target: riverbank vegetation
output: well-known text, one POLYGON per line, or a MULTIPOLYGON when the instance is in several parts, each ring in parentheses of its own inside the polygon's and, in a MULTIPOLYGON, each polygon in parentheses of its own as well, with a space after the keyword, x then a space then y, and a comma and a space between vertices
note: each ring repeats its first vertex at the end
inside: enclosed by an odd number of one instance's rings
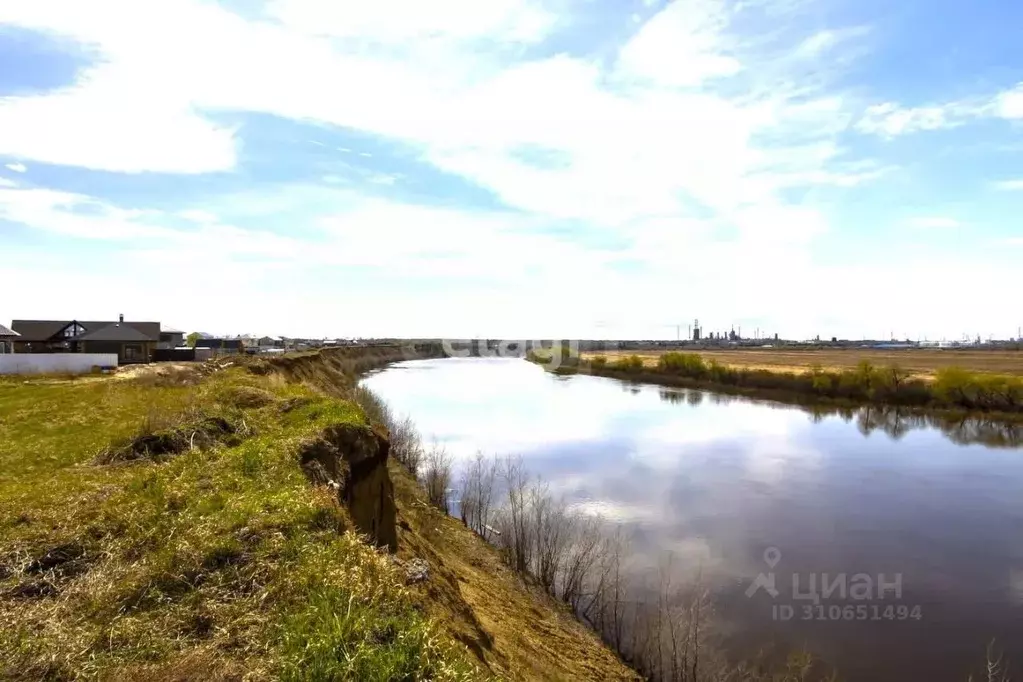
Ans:
POLYGON ((6 379, 0 382, 0 678, 15 680, 95 678, 114 679, 476 679, 480 673, 417 608, 400 569, 357 536, 346 511, 326 489, 309 486, 296 455, 309 436, 330 425, 363 423, 359 406, 271 373, 255 374, 239 366, 204 374, 196 370, 126 380, 115 377, 6 379))
POLYGON ((855 404, 878 404, 1023 416, 1023 377, 970 371, 956 366, 942 367, 936 371, 932 381, 914 377, 897 365, 876 366, 864 359, 851 369, 829 370, 815 364, 800 372, 789 372, 729 366, 714 359, 707 361, 698 353, 669 352, 658 356, 656 366, 650 366, 640 355, 621 355, 610 359, 604 356, 581 357, 570 353, 562 353, 558 362, 550 362, 551 356, 530 356, 531 360, 546 364, 559 374, 583 372, 653 383, 699 388, 722 389, 749 395, 764 395, 768 397, 805 396, 819 401, 855 404))
POLYGON ((154 366, 116 376, 11 378, 0 380, 0 679, 335 680, 638 679, 595 635, 563 608, 504 567, 499 551, 434 506, 410 471, 425 475, 435 463, 408 420, 380 419, 353 383, 362 371, 407 358, 405 348, 375 348, 365 357, 348 350, 296 355, 272 360, 237 358, 187 367, 154 366), (325 445, 321 434, 383 421, 390 423, 393 456, 387 464, 396 505, 397 554, 389 554, 368 543, 334 480, 317 485, 303 468, 304 454, 325 445))
POLYGON ((877 348, 807 348, 783 345, 772 347, 702 348, 662 350, 624 350, 588 351, 581 354, 585 360, 602 355, 613 361, 622 356, 637 355, 647 367, 656 367, 660 356, 668 352, 696 353, 707 363, 713 360, 730 368, 759 369, 777 372, 804 373, 816 365, 828 371, 838 371, 854 369, 864 360, 877 367, 899 366, 912 378, 932 380, 938 370, 948 367, 960 367, 976 373, 1023 376, 1023 350, 1008 348, 987 349, 959 348, 938 349, 934 348, 881 349, 877 348))

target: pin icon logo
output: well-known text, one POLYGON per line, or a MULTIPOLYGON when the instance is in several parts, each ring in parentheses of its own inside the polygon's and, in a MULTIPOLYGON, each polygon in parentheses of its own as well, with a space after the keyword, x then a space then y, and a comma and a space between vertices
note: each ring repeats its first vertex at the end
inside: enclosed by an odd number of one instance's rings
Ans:
POLYGON ((762 588, 773 598, 777 597, 779 593, 776 588, 774 568, 780 561, 781 557, 781 551, 777 548, 772 546, 765 549, 763 556, 765 562, 772 571, 767 573, 760 573, 754 581, 747 589, 745 593, 747 597, 751 597, 762 588))

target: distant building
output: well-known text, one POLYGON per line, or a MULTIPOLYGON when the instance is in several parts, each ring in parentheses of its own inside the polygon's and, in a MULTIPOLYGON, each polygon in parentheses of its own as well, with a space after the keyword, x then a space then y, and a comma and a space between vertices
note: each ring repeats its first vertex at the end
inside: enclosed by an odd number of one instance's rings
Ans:
POLYGON ((184 345, 184 332, 175 328, 166 326, 161 324, 160 331, 159 341, 157 345, 157 349, 173 349, 184 345))
POLYGON ((202 338, 196 341, 195 349, 211 349, 214 355, 236 355, 245 352, 245 345, 241 339, 202 338))
POLYGON ((80 353, 117 354, 119 364, 148 363, 160 340, 161 326, 159 322, 137 322, 125 321, 122 314, 117 321, 39 320, 12 320, 12 330, 20 335, 14 343, 14 351, 18 353, 80 353))
POLYGON ((20 334, 0 324, 0 354, 13 353, 15 340, 20 337, 20 334))

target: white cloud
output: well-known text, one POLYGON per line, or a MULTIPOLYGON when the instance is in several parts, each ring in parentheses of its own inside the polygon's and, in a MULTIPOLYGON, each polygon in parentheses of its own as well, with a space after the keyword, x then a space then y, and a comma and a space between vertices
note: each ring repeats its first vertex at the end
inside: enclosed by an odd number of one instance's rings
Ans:
POLYGON ((707 80, 734 75, 742 69, 741 63, 731 53, 729 42, 724 34, 728 21, 728 5, 712 0, 692 0, 688 2, 674 2, 648 20, 620 50, 618 66, 624 76, 635 78, 666 86, 698 85, 707 80))
POLYGON ((161 92, 159 87, 146 81, 161 77, 141 63, 103 64, 92 69, 74 86, 45 96, 21 96, 0 99, 0 152, 48 163, 78 166, 101 170, 129 172, 157 171, 181 173, 199 173, 231 169, 235 162, 234 131, 214 124, 196 114, 187 101, 177 101, 161 92))
POLYGON ((1010 180, 1004 180, 993 183, 993 188, 1004 191, 1023 191, 1023 179, 1014 179, 1010 180))
POLYGON ((961 222, 951 217, 929 216, 923 217, 916 217, 909 220, 908 224, 912 227, 924 229, 947 229, 961 227, 961 222))
POLYGON ((24 164, 15 162, 13 163, 9 163, 5 165, 7 169, 17 173, 23 173, 27 172, 27 168, 24 164))
POLYGON ((216 215, 209 211, 198 209, 187 209, 178 212, 178 215, 183 218, 190 221, 202 224, 210 224, 218 222, 218 219, 216 215))
POLYGON ((995 103, 997 115, 1006 119, 1023 119, 1023 82, 1012 89, 1001 93, 995 98, 995 103))
POLYGON ((1 177, 0 178, 0 188, 10 188, 17 187, 17 183, 11 180, 1 177))
POLYGON ((985 97, 978 97, 916 107, 905 107, 892 101, 870 106, 854 126, 861 132, 876 135, 890 139, 901 135, 925 131, 948 129, 960 127, 980 118, 1023 119, 1023 82, 1013 88, 985 97))
MULTIPOLYGON (((798 319, 785 305, 786 293, 822 276, 812 265, 813 240, 828 230, 828 211, 808 197, 793 199, 794 189, 855 186, 876 179, 885 169, 849 155, 837 142, 854 115, 853 103, 820 66, 811 83, 800 80, 806 64, 793 71, 792 44, 818 55, 854 38, 838 30, 748 41, 739 3, 677 2, 660 7, 606 62, 593 58, 522 50, 569 24, 534 2, 447 0, 417 9, 401 2, 325 4, 308 0, 278 0, 262 19, 244 18, 216 5, 190 0, 143 7, 129 0, 97 0, 86 7, 72 0, 40 0, 0 5, 0 23, 61 34, 95 49, 99 59, 68 89, 0 100, 0 153, 41 161, 122 172, 200 173, 232 169, 239 160, 238 145, 255 131, 223 123, 238 111, 347 128, 413 149, 420 160, 482 186, 519 213, 437 208, 373 200, 352 192, 308 221, 314 234, 275 236, 254 212, 222 226, 220 206, 191 206, 176 216, 195 224, 171 230, 156 217, 85 197, 56 193, 0 197, 8 219, 63 234, 125 242, 143 238, 155 255, 162 239, 186 261, 191 249, 248 274, 243 254, 300 274, 304 265, 353 265, 384 268, 395 275, 509 280, 495 324, 538 319, 535 302, 585 282, 598 283, 602 293, 550 316, 551 324, 575 328, 615 314, 663 318, 663 303, 635 295, 636 290, 682 291, 698 280, 713 292, 715 308, 798 319), (541 231, 574 220, 587 231, 559 239, 541 231), (539 150, 559 162, 541 165, 524 160, 523 149, 539 150), (762 265, 773 260, 787 265, 765 282, 762 265)), ((393 175, 330 170, 324 183, 389 183, 393 175)), ((239 211, 278 200, 285 187, 259 195, 225 198, 239 211)), ((496 297, 477 293, 459 298, 467 306, 496 297)), ((456 321, 420 305, 415 315, 456 321)))
MULTIPOLYGON (((13 279, 41 266, 74 270, 77 286, 38 287, 12 301, 11 316, 100 314, 99 302, 111 300, 174 324, 218 331, 245 331, 258 318, 282 333, 316 336, 346 334, 474 336, 481 333, 503 338, 635 336, 637 319, 659 324, 692 314, 711 327, 730 324, 735 310, 751 310, 785 335, 886 333, 890 329, 915 331, 937 338, 954 332, 933 326, 950 307, 962 311, 955 324, 978 329, 1002 315, 999 299, 979 299, 968 289, 953 289, 938 300, 924 294, 949 271, 1010 290, 1019 272, 1008 251, 915 258, 898 253, 898 263, 823 267, 800 245, 818 226, 819 217, 808 213, 782 244, 759 235, 757 223, 777 219, 767 215, 746 216, 749 232, 722 240, 699 221, 678 231, 674 218, 645 224, 626 250, 585 248, 569 239, 538 233, 543 219, 508 213, 483 213, 374 200, 339 190, 330 210, 300 236, 270 233, 255 213, 235 224, 197 223, 181 228, 165 228, 160 212, 133 210, 62 191, 25 189, 0 191, 0 218, 68 237, 101 241, 103 248, 84 265, 72 253, 25 252, 5 243, 6 264, 0 264, 0 276, 13 279), (691 290, 694 282, 714 286, 713 294, 666 316, 663 299, 642 292, 691 290), (789 293, 803 290, 816 308, 840 300, 841 310, 825 322, 792 307, 789 293), (256 293, 228 309, 195 304, 214 291, 240 287, 256 293), (893 287, 921 300, 911 311, 886 294, 893 287), (154 284, 136 295, 123 287, 135 277, 154 284), (614 329, 596 329, 593 321, 610 318, 624 321, 614 329), (620 261, 641 263, 639 270, 619 271, 613 266, 620 261), (564 294, 582 289, 587 292, 564 305, 564 294), (372 295, 338 295, 353 286, 372 295), (764 263, 785 262, 764 277, 764 263), (807 289, 807 281, 828 284, 807 289)), ((247 206, 251 199, 239 195, 231 201, 247 206)))
POLYGON ((864 36, 870 31, 865 27, 851 27, 843 29, 827 29, 821 30, 811 35, 799 43, 794 50, 794 55, 803 59, 814 59, 834 50, 838 47, 844 45, 857 38, 864 36))
POLYGON ((913 108, 904 108, 897 104, 890 102, 869 107, 862 118, 856 124, 856 129, 863 133, 874 134, 888 138, 910 133, 958 127, 965 124, 970 116, 974 114, 974 110, 957 103, 913 108))
POLYGON ((213 123, 202 111, 260 111, 298 120, 316 120, 394 138, 423 148, 427 160, 490 188, 512 205, 550 215, 620 222, 654 215, 679 214, 688 195, 723 212, 755 200, 783 209, 770 178, 783 162, 790 182, 844 185, 854 182, 823 168, 831 157, 795 158, 799 147, 837 134, 844 104, 838 96, 808 102, 805 92, 775 86, 776 68, 767 69, 772 88, 759 86, 756 54, 745 64, 729 25, 736 8, 718 2, 672 3, 651 17, 621 49, 611 86, 598 64, 562 55, 503 67, 479 50, 479 40, 508 44, 540 40, 556 23, 555 17, 532 3, 447 1, 422 12, 347 4, 334 9, 305 0, 277 0, 269 13, 281 23, 250 21, 210 5, 186 1, 143 12, 135 4, 107 0, 87 12, 68 0, 50 0, 0 10, 0 21, 64 33, 98 48, 105 60, 69 90, 5 102, 0 107, 0 130, 30 130, 29 135, 0 136, 0 148, 45 161, 122 171, 202 172, 232 168, 238 132, 213 123), (565 168, 540 173, 516 159, 513 153, 521 145, 535 145, 565 154, 565 168), (755 94, 720 95, 711 83, 741 72, 755 94), (325 37, 347 39, 357 35, 365 39, 355 51, 343 51, 325 37), (189 50, 183 53, 171 44, 179 34, 189 34, 189 50), (119 22, 98 20, 105 14, 118 14, 119 22), (48 126, 29 125, 29 120, 52 122, 48 126), (774 138, 769 146, 753 140, 774 138), (701 87, 679 92, 679 85, 701 87))
POLYGON ((484 39, 511 42, 535 43, 544 37, 556 23, 557 16, 531 0, 493 0, 483 3, 472 0, 436 0, 428 4, 410 4, 404 0, 380 0, 370 3, 340 3, 326 6, 316 0, 273 0, 266 12, 289 26, 307 33, 343 38, 364 38, 369 36, 382 41, 400 43, 413 40, 450 39, 484 39))

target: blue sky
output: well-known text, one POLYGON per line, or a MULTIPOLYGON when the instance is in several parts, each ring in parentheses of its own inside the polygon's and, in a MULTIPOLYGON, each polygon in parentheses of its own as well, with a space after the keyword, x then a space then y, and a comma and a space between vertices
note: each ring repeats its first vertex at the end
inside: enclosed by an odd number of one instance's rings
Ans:
POLYGON ((551 336, 670 337, 696 317, 709 329, 757 328, 791 337, 1014 335, 1023 320, 1011 305, 1023 268, 1023 49, 1017 45, 1023 7, 1007 2, 793 0, 437 1, 320 2, 313 0, 139 2, 135 0, 37 0, 0 6, 0 319, 129 317, 205 331, 297 335, 551 336))

